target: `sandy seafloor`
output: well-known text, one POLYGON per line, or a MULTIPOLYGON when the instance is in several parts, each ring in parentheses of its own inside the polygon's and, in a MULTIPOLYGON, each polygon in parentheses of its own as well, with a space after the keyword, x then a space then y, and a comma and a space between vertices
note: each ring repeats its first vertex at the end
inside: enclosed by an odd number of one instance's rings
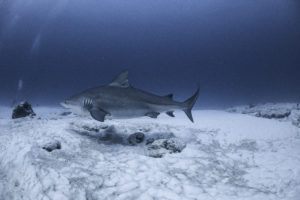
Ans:
POLYGON ((166 199, 175 200, 179 199, 232 200, 238 199, 265 200, 300 200, 300 130, 289 121, 281 121, 240 114, 214 110, 199 110, 193 111, 195 123, 191 123, 183 112, 175 112, 176 117, 172 118, 163 114, 156 119, 144 118, 125 120, 108 120, 102 123, 89 118, 72 115, 62 116, 63 108, 47 107, 34 108, 37 117, 11 120, 11 108, 0 107, 0 200, 59 200, 72 199, 76 200, 129 199, 166 199), (166 154, 161 158, 154 158, 149 156, 149 151, 145 142, 133 146, 128 144, 127 139, 129 135, 136 132, 143 132, 147 138, 167 138, 174 137, 187 144, 181 153, 166 154), (60 142, 62 148, 49 152, 41 147, 56 142, 60 142))

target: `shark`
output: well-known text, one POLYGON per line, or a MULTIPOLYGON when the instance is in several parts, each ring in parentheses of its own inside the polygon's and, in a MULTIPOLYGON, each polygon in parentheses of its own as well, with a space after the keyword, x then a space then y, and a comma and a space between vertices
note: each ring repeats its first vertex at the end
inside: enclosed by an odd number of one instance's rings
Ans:
POLYGON ((163 96, 156 95, 133 87, 129 82, 128 77, 128 70, 125 70, 115 77, 111 83, 101 86, 85 90, 66 99, 60 104, 75 114, 84 115, 89 115, 94 119, 103 123, 107 119, 126 119, 146 116, 152 118, 157 118, 161 113, 165 113, 171 117, 175 117, 174 111, 179 110, 184 111, 191 122, 194 122, 191 110, 196 102, 199 95, 199 87, 191 97, 184 101, 180 102, 173 100, 173 94, 170 94, 163 96))

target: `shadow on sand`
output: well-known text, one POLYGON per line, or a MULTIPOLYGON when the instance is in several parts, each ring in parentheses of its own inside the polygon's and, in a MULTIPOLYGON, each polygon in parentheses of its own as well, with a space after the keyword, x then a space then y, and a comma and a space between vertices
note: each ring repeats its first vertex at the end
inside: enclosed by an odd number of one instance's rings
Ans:
MULTIPOLYGON (((79 127, 72 127, 68 129, 68 131, 91 139, 92 140, 96 141, 99 143, 110 145, 119 144, 128 146, 132 146, 132 143, 129 142, 129 135, 123 132, 118 131, 113 124, 110 126, 102 128, 93 128, 85 126, 79 127)), ((160 133, 154 132, 156 133, 147 133, 144 138, 144 139, 140 144, 144 145, 152 141, 159 139, 166 139, 170 138, 175 137, 173 133, 169 132, 164 132, 160 133)))

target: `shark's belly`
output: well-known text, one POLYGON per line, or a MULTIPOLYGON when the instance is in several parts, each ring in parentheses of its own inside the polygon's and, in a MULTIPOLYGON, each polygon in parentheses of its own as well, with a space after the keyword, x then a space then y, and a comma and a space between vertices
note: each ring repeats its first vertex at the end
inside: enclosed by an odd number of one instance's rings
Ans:
POLYGON ((129 107, 114 107, 110 109, 109 109, 108 113, 109 111, 111 118, 132 118, 145 116, 146 113, 148 113, 150 109, 149 109, 146 107, 141 107, 131 106, 129 107))
MULTIPOLYGON (((142 104, 137 103, 133 105, 121 106, 116 106, 116 105, 110 108, 108 111, 110 113, 110 117, 113 118, 117 119, 124 118, 133 118, 147 116, 148 113, 157 112, 155 113, 160 113, 165 112, 170 110, 170 109, 169 107, 164 105, 160 105, 142 104)), ((172 110, 174 110, 175 109, 171 109, 172 110)))

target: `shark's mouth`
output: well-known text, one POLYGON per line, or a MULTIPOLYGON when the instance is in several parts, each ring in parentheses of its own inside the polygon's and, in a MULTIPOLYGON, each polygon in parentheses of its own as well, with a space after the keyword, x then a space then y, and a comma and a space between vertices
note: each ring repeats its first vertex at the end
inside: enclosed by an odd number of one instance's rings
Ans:
POLYGON ((61 101, 60 105, 66 108, 68 108, 68 105, 66 103, 62 102, 61 101))

